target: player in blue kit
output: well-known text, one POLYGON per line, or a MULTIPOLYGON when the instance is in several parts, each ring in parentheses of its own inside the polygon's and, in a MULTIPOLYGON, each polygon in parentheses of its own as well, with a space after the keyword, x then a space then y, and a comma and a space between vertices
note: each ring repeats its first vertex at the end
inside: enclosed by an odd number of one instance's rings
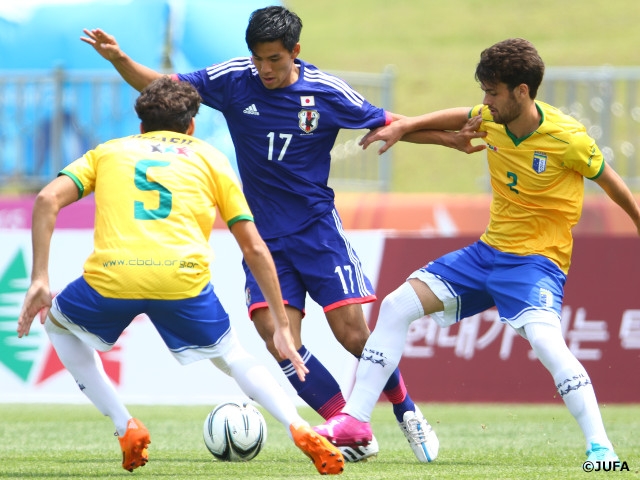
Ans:
MULTIPOLYGON (((326 420, 340 412, 346 401, 337 382, 315 356, 304 347, 300 334, 307 294, 322 306, 335 338, 358 359, 370 334, 361 305, 376 299, 373 288, 364 273, 359 259, 346 237, 334 204, 334 192, 328 185, 331 149, 341 128, 359 129, 381 127, 400 117, 372 105, 343 81, 299 59, 302 22, 294 13, 278 5, 253 11, 246 32, 246 41, 252 56, 233 59, 195 72, 172 76, 196 86, 205 105, 223 112, 233 140, 243 189, 257 226, 275 261, 284 300, 297 347, 309 371, 305 383, 298 380, 290 362, 279 355, 273 344, 274 324, 264 298, 252 274, 245 266, 247 303, 255 327, 300 397, 326 420)), ((384 388, 402 430, 420 461, 427 462, 436 458, 439 446, 435 433, 407 393, 400 371, 396 369, 384 388)), ((129 84, 140 90, 162 74, 135 62, 121 50, 114 37, 98 29, 84 31, 87 37, 81 38, 112 64, 129 84)), ((371 444, 343 448, 344 457, 354 462, 378 453, 374 438, 371 444)), ((451 142, 456 133, 439 132, 439 143, 451 142)))

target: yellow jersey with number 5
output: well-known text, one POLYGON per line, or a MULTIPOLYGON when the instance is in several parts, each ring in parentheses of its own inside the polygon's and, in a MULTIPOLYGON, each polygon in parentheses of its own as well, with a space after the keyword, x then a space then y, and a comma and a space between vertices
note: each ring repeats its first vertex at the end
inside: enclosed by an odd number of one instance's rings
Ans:
POLYGON ((215 148, 203 141, 189 135, 166 131, 157 131, 112 140, 96 147, 63 169, 59 174, 68 176, 77 184, 80 198, 94 192, 96 207, 94 241, 94 250, 84 264, 84 279, 102 295, 109 298, 152 299, 177 299, 195 297, 209 283, 212 254, 209 241, 217 209, 228 226, 239 220, 254 221, 236 176, 227 158, 215 148))
POLYGON ((541 117, 540 126, 531 134, 523 138, 515 138, 504 125, 495 123, 488 108, 478 105, 471 110, 470 115, 474 116, 481 112, 483 120, 479 130, 486 131, 487 157, 493 197, 491 203, 489 225, 480 240, 501 251, 521 255, 541 255, 547 257, 567 273, 570 265, 573 242, 572 228, 579 221, 582 211, 584 192, 584 177, 595 179, 600 175, 605 165, 603 156, 593 139, 587 133, 585 128, 580 122, 556 108, 542 102, 535 102, 541 117))

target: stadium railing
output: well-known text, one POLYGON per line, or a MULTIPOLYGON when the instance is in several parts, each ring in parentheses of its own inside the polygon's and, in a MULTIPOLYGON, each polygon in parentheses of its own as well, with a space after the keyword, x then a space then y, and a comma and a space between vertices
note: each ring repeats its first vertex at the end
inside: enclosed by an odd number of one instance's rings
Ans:
MULTIPOLYGON (((359 146, 360 139, 366 134, 368 130, 342 130, 338 136, 334 147, 331 153, 332 159, 331 171, 329 183, 335 190, 350 191, 375 191, 386 192, 390 190, 391 180, 392 149, 379 156, 375 147, 364 150, 359 146)), ((381 74, 338 71, 329 72, 346 81, 371 103, 388 111, 394 111, 393 104, 393 91, 395 79, 395 72, 393 66, 387 65, 381 74)))
MULTIPOLYGON (((0 193, 36 191, 50 180, 63 166, 100 142, 137 132, 139 123, 131 111, 137 93, 114 73, 83 71, 67 71, 60 69, 52 71, 0 71, 0 193)), ((608 162, 612 164, 634 191, 640 190, 640 67, 548 67, 538 98, 560 108, 585 124, 588 132, 598 143, 608 162)), ((340 191, 390 191, 392 150, 379 157, 373 148, 364 151, 357 145, 365 130, 342 130, 332 152, 331 186, 340 191)), ((342 78, 372 103, 393 111, 393 93, 395 73, 389 65, 382 73, 332 72, 342 78)), ((214 129, 220 129, 220 122, 201 120, 198 125, 197 135, 210 141, 214 129)))
MULTIPOLYGON (((577 119, 586 126, 589 135, 595 139, 608 163, 612 165, 634 191, 640 190, 640 168, 639 164, 640 144, 640 67, 621 67, 604 66, 600 67, 547 67, 538 98, 559 108, 577 119)), ((587 182, 591 189, 595 187, 587 182)))
POLYGON ((139 123, 133 112, 133 106, 137 93, 116 75, 106 75, 102 72, 80 71, 66 71, 59 69, 52 71, 10 71, 0 72, 0 184, 5 191, 9 189, 18 193, 22 193, 37 190, 52 179, 62 167, 103 141, 137 132, 139 123))
MULTIPOLYGON (((132 107, 138 94, 115 73, 56 69, 52 71, 0 71, 0 193, 28 193, 36 191, 51 180, 61 168, 101 142, 138 132, 139 124, 132 107)), ((378 156, 374 149, 362 150, 358 145, 359 138, 366 132, 359 129, 340 132, 332 153, 331 185, 338 190, 361 191, 389 191, 391 154, 378 156)), ((392 111, 392 97, 394 73, 390 66, 381 73, 335 72, 373 104, 392 111)), ((203 120, 199 120, 196 135, 207 140, 212 140, 214 129, 227 129, 224 121, 208 116, 208 112, 201 112, 203 120)), ((229 146, 231 158, 235 161, 233 149, 229 146)))

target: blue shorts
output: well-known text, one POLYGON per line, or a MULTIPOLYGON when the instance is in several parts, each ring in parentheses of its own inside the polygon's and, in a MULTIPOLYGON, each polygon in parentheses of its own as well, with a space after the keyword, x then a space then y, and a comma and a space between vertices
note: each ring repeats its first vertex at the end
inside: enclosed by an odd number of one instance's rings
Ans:
POLYGON ((531 321, 541 321, 547 323, 556 323, 560 321, 566 276, 558 266, 545 257, 538 255, 518 255, 501 252, 489 246, 480 240, 468 246, 447 254, 430 263, 412 274, 409 278, 417 278, 425 282, 445 305, 444 311, 430 315, 442 326, 448 326, 461 320, 496 306, 502 321, 507 322, 516 329, 531 321))
POLYGON ((102 296, 89 285, 81 276, 64 288, 53 300, 52 314, 56 321, 98 350, 108 351, 135 317, 141 314, 146 314, 173 355, 183 364, 202 359, 217 356, 217 346, 230 330, 229 318, 214 292, 212 285, 208 284, 198 296, 179 300, 156 300, 107 298, 102 296))
MULTIPOLYGON (((344 305, 368 303, 376 300, 374 290, 368 278, 364 274, 360 260, 347 239, 338 212, 334 209, 302 231, 283 238, 265 240, 275 262, 284 302, 289 305, 303 312, 307 291, 311 298, 321 306, 325 312, 344 305)), ((247 265, 243 262, 246 275, 246 298, 250 316, 253 310, 267 306, 265 299, 247 265)))

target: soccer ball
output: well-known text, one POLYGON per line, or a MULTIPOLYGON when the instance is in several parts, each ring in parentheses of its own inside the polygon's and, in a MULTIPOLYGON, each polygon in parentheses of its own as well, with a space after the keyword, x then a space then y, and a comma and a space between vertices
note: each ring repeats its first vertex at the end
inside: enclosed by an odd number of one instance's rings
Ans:
POLYGON ((267 436, 267 429, 265 420, 261 413, 253 405, 246 403, 229 402, 218 405, 208 414, 204 423, 204 442, 211 454, 219 460, 233 462, 248 461, 256 457, 266 442, 267 436))

